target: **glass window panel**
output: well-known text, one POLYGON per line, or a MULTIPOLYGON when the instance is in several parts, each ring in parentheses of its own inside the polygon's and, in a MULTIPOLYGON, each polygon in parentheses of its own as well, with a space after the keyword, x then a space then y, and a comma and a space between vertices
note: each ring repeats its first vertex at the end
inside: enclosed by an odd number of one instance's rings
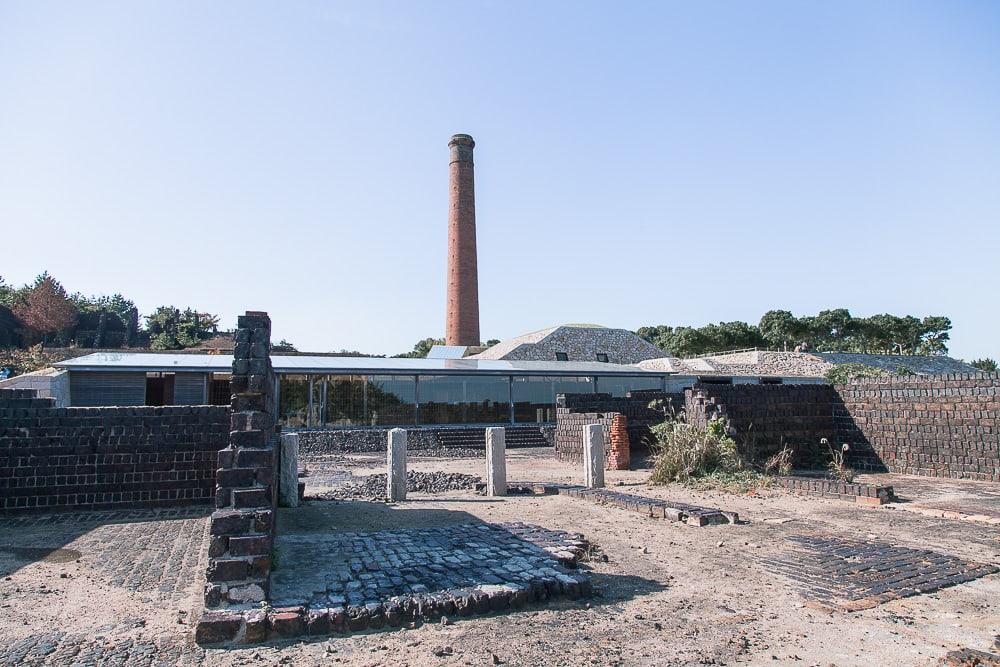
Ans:
POLYGON ((406 425, 415 423, 415 410, 416 384, 414 376, 368 376, 366 387, 366 423, 372 426, 389 425, 406 425))
POLYGON ((662 388, 662 377, 654 375, 646 376, 624 376, 620 377, 600 376, 597 379, 597 392, 610 394, 615 397, 624 397, 628 391, 637 390, 658 390, 662 388))
POLYGON ((299 428, 307 426, 307 418, 309 399, 309 378, 305 375, 283 375, 279 375, 279 418, 282 425, 288 427, 299 428))
POLYGON ((361 376, 340 376, 334 375, 323 378, 325 382, 325 400, 322 406, 322 423, 325 427, 341 427, 366 425, 365 410, 366 406, 365 393, 365 378, 361 376))
POLYGON ((505 376, 419 376, 420 424, 505 423, 510 421, 509 378, 505 376))
POLYGON ((558 394, 594 393, 594 383, 592 377, 530 376, 514 376, 512 389, 514 405, 514 417, 516 422, 527 423, 555 422, 555 399, 558 394))

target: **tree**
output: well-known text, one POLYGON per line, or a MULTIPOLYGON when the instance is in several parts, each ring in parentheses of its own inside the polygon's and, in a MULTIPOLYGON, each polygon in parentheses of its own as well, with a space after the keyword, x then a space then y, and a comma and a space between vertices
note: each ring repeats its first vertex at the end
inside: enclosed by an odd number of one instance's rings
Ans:
POLYGON ((278 343, 271 345, 271 351, 274 352, 285 353, 298 351, 295 346, 291 343, 284 339, 281 339, 278 343))
POLYGON ((77 310, 69 299, 63 286, 45 272, 36 279, 35 285, 27 291, 22 300, 15 305, 14 312, 18 319, 24 324, 26 338, 44 341, 53 336, 58 336, 64 339, 67 332, 75 325, 78 315, 77 310))
POLYGON ((218 317, 207 313, 201 313, 188 307, 182 312, 174 306, 160 306, 147 318, 147 326, 150 336, 150 347, 159 350, 173 350, 191 347, 215 335, 218 330, 218 317))
POLYGON ((499 339, 490 339, 485 342, 485 347, 491 347, 500 343, 502 341, 499 339))
POLYGON ((425 338, 416 343, 412 351, 405 353, 394 355, 394 358, 426 358, 431 348, 435 345, 445 345, 445 338, 425 338))
POLYGON ((87 297, 77 291, 69 297, 81 313, 107 311, 116 315, 125 323, 129 322, 130 313, 135 307, 135 303, 118 293, 108 296, 104 295, 87 297))
POLYGON ((758 329, 761 335, 770 346, 780 349, 793 348, 802 336, 802 323, 788 310, 770 310, 763 315, 758 325, 758 329))
POLYGON ((994 373, 998 371, 998 365, 997 361, 991 358, 984 358, 971 361, 969 364, 984 372, 994 373))

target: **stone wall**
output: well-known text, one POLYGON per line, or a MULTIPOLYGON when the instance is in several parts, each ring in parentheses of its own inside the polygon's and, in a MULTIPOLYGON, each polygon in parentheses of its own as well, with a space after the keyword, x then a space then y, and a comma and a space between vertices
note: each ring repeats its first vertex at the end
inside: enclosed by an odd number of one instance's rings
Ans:
POLYGON ((937 376, 894 377, 837 386, 838 401, 834 413, 838 443, 848 442, 851 465, 859 469, 886 470, 899 473, 1000 482, 1000 374, 964 373, 937 376))
POLYGON ((836 399, 836 392, 832 386, 824 384, 786 385, 761 385, 753 384, 731 385, 699 384, 685 393, 685 411, 688 423, 704 426, 709 419, 720 417, 728 419, 731 434, 746 451, 754 452, 757 459, 763 461, 787 445, 794 452, 793 463, 796 467, 814 467, 823 464, 828 451, 820 442, 823 437, 832 442, 834 438, 833 404, 836 399))
POLYGON ((741 440, 752 438, 761 457, 777 451, 785 443, 795 450, 795 465, 809 467, 826 460, 829 452, 818 442, 826 437, 834 447, 848 443, 848 462, 855 469, 992 481, 1000 481, 1000 374, 965 373, 934 376, 895 377, 856 381, 846 385, 698 385, 687 393, 686 412, 690 423, 702 423, 716 415, 728 418, 732 432, 741 440))
POLYGON ((215 462, 218 451, 226 445, 229 415, 226 407, 206 406, 66 408, 55 407, 55 398, 38 398, 32 389, 0 389, 0 510, 4 513, 38 510, 169 506, 211 501, 215 491, 215 462))
POLYGON ((205 607, 211 609, 234 605, 245 607, 269 599, 277 494, 275 483, 279 461, 278 430, 276 426, 275 377, 270 359, 270 320, 266 313, 248 312, 239 318, 230 386, 231 393, 229 446, 219 452, 216 495, 216 510, 211 517, 205 607))
POLYGON ((68 371, 51 368, 47 368, 35 372, 27 373, 0 381, 0 389, 34 389, 38 398, 54 398, 54 407, 67 407, 71 405, 70 384, 70 379, 68 371))
MULTIPOLYGON (((313 458, 337 453, 352 452, 386 452, 388 430, 393 427, 376 428, 316 430, 298 431, 300 457, 313 458)), ((432 450, 439 452, 450 450, 460 453, 469 449, 485 449, 485 426, 468 426, 443 429, 433 428, 407 428, 409 450, 432 450)), ((537 426, 527 425, 503 425, 507 432, 507 449, 530 446, 553 446, 555 428, 550 425, 537 426)))

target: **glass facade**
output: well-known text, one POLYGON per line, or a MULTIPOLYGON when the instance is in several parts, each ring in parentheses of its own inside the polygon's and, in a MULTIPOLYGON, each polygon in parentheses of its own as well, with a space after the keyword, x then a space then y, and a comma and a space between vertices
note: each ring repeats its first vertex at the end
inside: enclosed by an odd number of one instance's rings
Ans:
POLYGON ((514 421, 518 423, 542 423, 555 421, 555 402, 557 394, 582 393, 593 393, 595 389, 594 377, 526 376, 514 376, 512 384, 512 398, 514 406, 514 421))
POLYGON ((649 376, 603 376, 597 377, 597 392, 610 394, 614 397, 624 397, 628 391, 637 390, 661 390, 663 386, 663 381, 662 377, 651 375, 649 376))
POLYGON ((510 421, 510 377, 500 376, 450 375, 446 376, 418 376, 419 419, 421 424, 501 423, 510 421))
POLYGON ((305 375, 281 375, 279 386, 279 419, 284 426, 300 428, 308 426, 309 399, 310 377, 305 375))
POLYGON ((353 428, 369 426, 530 423, 550 423, 555 421, 555 401, 558 394, 603 392, 618 396, 635 389, 660 389, 663 384, 662 376, 549 376, 467 375, 314 375, 280 374, 279 379, 279 416, 282 424, 289 428, 353 428))
POLYGON ((368 376, 366 387, 366 423, 371 426, 407 425, 416 423, 416 381, 414 376, 368 376))

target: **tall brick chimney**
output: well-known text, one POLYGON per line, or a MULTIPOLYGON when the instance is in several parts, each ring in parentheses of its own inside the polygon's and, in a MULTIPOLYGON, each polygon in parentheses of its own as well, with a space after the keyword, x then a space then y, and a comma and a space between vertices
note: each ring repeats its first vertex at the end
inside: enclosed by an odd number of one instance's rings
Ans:
POLYGON ((471 135, 457 134, 450 139, 449 190, 450 197, 448 222, 449 234, 446 336, 446 345, 456 345, 475 346, 480 344, 475 207, 473 151, 475 143, 471 135))

